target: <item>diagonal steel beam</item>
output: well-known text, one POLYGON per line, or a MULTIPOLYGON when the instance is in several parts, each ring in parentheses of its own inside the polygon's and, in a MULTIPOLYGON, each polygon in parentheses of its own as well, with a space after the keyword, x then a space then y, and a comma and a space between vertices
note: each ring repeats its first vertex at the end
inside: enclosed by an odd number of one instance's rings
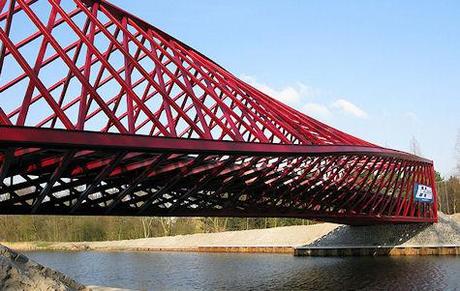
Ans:
POLYGON ((145 181, 149 176, 156 168, 160 163, 167 159, 168 155, 161 155, 154 159, 146 169, 134 180, 130 182, 129 186, 121 191, 113 201, 110 205, 108 205, 106 209, 106 213, 110 213, 126 196, 130 195, 138 185, 139 184, 145 181))
POLYGON ((163 187, 148 198, 137 212, 140 215, 145 213, 152 207, 152 203, 159 197, 160 197, 168 191, 175 186, 183 179, 184 173, 186 173, 190 169, 197 164, 201 163, 205 157, 202 155, 197 157, 196 157, 193 163, 184 168, 180 170, 180 172, 170 179, 168 183, 165 185, 163 187))
POLYGON ((195 186, 190 189, 185 193, 176 199, 175 203, 169 208, 169 212, 171 212, 171 213, 179 206, 181 202, 188 198, 192 196, 198 191, 204 187, 210 182, 214 179, 216 179, 217 174, 232 163, 234 162, 235 158, 228 158, 228 160, 224 162, 219 166, 214 169, 209 173, 205 174, 205 176, 197 182, 195 186))
POLYGON ((41 204, 46 196, 50 194, 52 190, 54 185, 60 178, 72 160, 75 153, 76 152, 72 150, 70 151, 69 151, 63 156, 61 161, 54 171, 46 185, 35 200, 32 205, 31 213, 36 213, 40 207, 41 204))
POLYGON ((111 162, 112 163, 107 164, 98 175, 92 182, 90 186, 82 193, 80 195, 77 200, 72 206, 69 212, 72 214, 76 212, 85 199, 87 199, 90 194, 93 193, 94 190, 100 182, 106 178, 113 170, 116 166, 118 166, 123 159, 126 155, 128 153, 124 152, 115 155, 111 162))

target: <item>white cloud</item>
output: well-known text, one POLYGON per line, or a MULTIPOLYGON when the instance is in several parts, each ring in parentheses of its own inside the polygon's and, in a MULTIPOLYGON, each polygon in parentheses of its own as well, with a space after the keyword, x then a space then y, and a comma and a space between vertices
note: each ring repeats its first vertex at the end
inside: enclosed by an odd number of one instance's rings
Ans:
POLYGON ((365 119, 369 116, 365 111, 349 101, 344 99, 338 99, 331 103, 324 101, 324 103, 316 101, 315 102, 309 101, 313 99, 318 100, 318 98, 331 100, 331 96, 329 94, 300 82, 278 89, 276 89, 264 83, 258 81, 255 77, 247 75, 241 75, 240 78, 244 81, 266 94, 278 100, 302 111, 311 117, 323 120, 330 120, 333 116, 333 112, 338 110, 352 116, 365 119))
POLYGON ((299 89, 302 96, 303 97, 313 98, 324 95, 324 92, 316 88, 311 87, 301 82, 297 82, 296 84, 299 89))
POLYGON ((332 107, 336 108, 344 112, 345 113, 350 114, 356 117, 364 119, 368 117, 368 114, 360 108, 351 102, 344 99, 337 99, 332 105, 332 107))
POLYGON ((316 92, 314 89, 298 81, 294 86, 287 86, 280 89, 276 89, 264 83, 257 81, 254 77, 246 75, 241 75, 241 79, 264 93, 282 102, 284 102, 294 106, 300 103, 302 98, 308 98, 313 96, 316 92))
POLYGON ((306 104, 302 107, 302 111, 308 115, 314 118, 317 118, 323 120, 329 119, 332 115, 332 114, 328 107, 324 105, 317 103, 313 103, 311 102, 306 104))

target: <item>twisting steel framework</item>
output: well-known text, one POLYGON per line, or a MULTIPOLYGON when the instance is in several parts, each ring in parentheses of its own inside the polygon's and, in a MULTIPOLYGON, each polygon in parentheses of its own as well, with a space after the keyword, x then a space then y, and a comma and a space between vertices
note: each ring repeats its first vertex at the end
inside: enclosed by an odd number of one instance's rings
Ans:
POLYGON ((269 216, 308 218, 354 224, 389 222, 433 222, 437 220, 433 165, 431 161, 409 154, 380 147, 342 132, 313 119, 277 101, 240 80, 200 53, 144 21, 103 0, 0 0, 0 214, 140 215, 189 216, 269 216), (434 192, 432 201, 418 201, 413 193, 420 184, 434 192))

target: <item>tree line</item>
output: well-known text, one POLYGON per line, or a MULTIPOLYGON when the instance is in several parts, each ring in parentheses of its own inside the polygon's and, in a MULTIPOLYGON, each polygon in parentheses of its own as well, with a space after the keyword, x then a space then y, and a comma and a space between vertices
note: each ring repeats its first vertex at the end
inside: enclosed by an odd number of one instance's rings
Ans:
MULTIPOLYGON (((454 155, 455 167, 452 174, 447 178, 443 178, 439 172, 436 172, 436 183, 438 211, 448 214, 454 214, 460 212, 460 128, 458 131, 454 149, 454 155)), ((412 137, 409 143, 410 152, 416 155, 422 156, 420 146, 416 138, 412 137)))
POLYGON ((438 179, 436 184, 437 188, 438 202, 438 211, 441 211, 447 214, 452 214, 460 212, 460 177, 451 176, 450 178, 446 179, 438 179))
POLYGON ((447 214, 452 214, 460 212, 460 128, 457 134, 457 139, 455 145, 455 152, 454 156, 456 163, 453 175, 446 179, 443 179, 437 172, 436 179, 437 184, 438 204, 438 210, 439 210, 447 214))
POLYGON ((118 217, 62 216, 0 216, 0 241, 8 241, 12 242, 23 241, 91 241, 132 239, 200 233, 255 229, 304 224, 313 224, 313 221, 303 219, 281 218, 231 218, 203 217, 197 218, 179 217, 118 217))

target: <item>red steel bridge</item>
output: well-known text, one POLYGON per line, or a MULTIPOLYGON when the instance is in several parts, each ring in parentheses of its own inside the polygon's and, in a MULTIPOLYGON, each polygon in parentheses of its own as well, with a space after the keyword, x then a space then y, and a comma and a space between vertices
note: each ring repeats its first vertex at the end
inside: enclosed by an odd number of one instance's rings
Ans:
POLYGON ((197 216, 294 217, 353 224, 416 222, 437 222, 433 162, 420 157, 375 145, 340 131, 309 117, 248 85, 199 52, 148 23, 103 0, 0 0, 0 214, 119 215, 142 216, 197 216), (420 186, 423 195, 432 199, 417 199, 420 186))

